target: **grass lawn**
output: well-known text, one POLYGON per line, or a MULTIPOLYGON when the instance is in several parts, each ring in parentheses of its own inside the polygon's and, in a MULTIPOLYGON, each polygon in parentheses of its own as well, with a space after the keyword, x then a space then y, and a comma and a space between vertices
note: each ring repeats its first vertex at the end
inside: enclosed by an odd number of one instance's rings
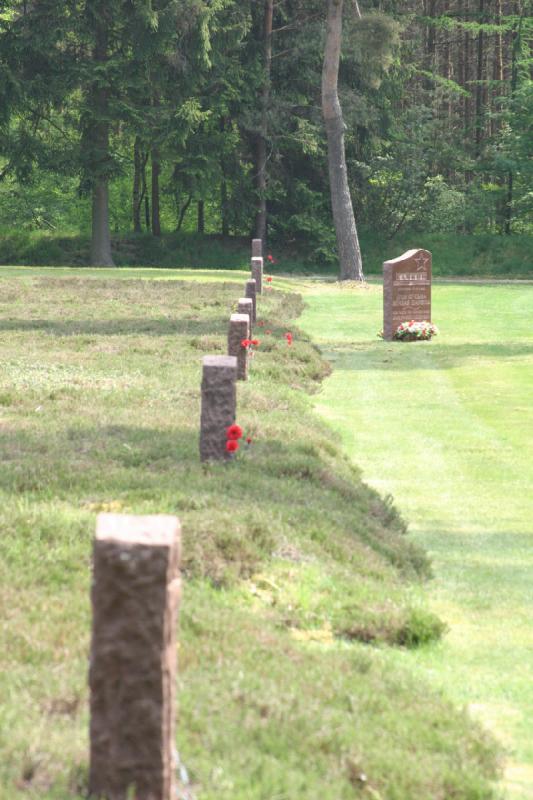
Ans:
POLYGON ((434 318, 441 334, 430 343, 385 343, 375 338, 382 325, 382 287, 343 289, 322 285, 309 288, 302 326, 323 348, 335 369, 316 399, 316 407, 336 431, 348 454, 362 467, 364 479, 384 493, 391 493, 410 523, 411 539, 430 551, 436 575, 431 594, 433 609, 450 625, 442 644, 414 652, 396 651, 386 658, 389 665, 406 665, 469 709, 497 734, 507 750, 505 785, 511 798, 533 798, 533 457, 533 286, 434 286, 434 318))
MULTIPOLYGON (((89 596, 91 548, 96 512, 175 513, 182 519, 185 587, 181 618, 178 748, 201 800, 340 800, 362 796, 386 800, 482 800, 492 798, 497 749, 481 728, 401 663, 404 650, 432 642, 441 632, 440 620, 427 607, 423 585, 429 567, 424 551, 406 537, 404 524, 392 504, 361 483, 359 473, 312 408, 311 396, 329 370, 315 347, 291 325, 303 308, 298 295, 272 291, 261 302, 261 345, 254 359, 251 381, 239 387, 239 422, 254 441, 231 465, 200 465, 198 455, 200 363, 203 353, 224 353, 228 317, 240 293, 237 284, 196 273, 197 281, 149 280, 153 273, 143 271, 50 273, 26 270, 0 272, 0 608, 0 796, 3 800, 84 798, 87 774, 87 661, 90 626, 89 596), (290 348, 282 337, 290 324, 296 339, 290 348)), ((242 286, 245 275, 233 274, 242 286)))

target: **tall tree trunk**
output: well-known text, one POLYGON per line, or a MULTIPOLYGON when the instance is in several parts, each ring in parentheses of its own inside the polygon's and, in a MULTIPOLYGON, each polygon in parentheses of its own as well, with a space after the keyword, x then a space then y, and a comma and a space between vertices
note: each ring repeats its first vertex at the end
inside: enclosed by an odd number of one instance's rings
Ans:
POLYGON ((205 205, 203 200, 199 200, 197 203, 197 231, 200 235, 205 233, 205 205))
MULTIPOLYGON (((478 31, 477 44, 477 61, 476 80, 475 131, 476 153, 480 154, 484 128, 484 119, 483 96, 484 92, 483 79, 484 51, 484 32, 482 28, 478 31)), ((478 7, 478 22, 482 25, 485 21, 485 15, 484 0, 479 0, 478 7)))
MULTIPOLYGON (((464 134, 468 137, 470 130, 471 93, 470 78, 471 73, 470 64, 470 33, 465 26, 464 35, 464 87, 469 94, 464 95, 464 134)), ((464 0, 464 21, 470 21, 469 6, 469 0, 464 0)))
POLYGON ((151 226, 150 203, 148 195, 149 194, 145 194, 144 199, 145 224, 147 232, 151 230, 151 226))
POLYGON ((224 237, 229 237, 230 232, 229 228, 228 209, 228 196, 227 183, 225 178, 222 178, 220 190, 221 196, 221 232, 224 237))
POLYGON ((141 219, 140 210, 142 201, 141 192, 141 174, 142 168, 140 138, 137 136, 134 143, 134 173, 133 180, 132 203, 132 207, 133 229, 135 233, 141 233, 141 219))
MULTIPOLYGON (((109 224, 109 204, 108 181, 106 170, 109 153, 108 90, 95 82, 91 89, 91 103, 94 120, 92 124, 90 147, 92 148, 91 166, 92 194, 91 266, 114 266, 111 250, 111 240, 109 224)), ((106 16, 106 4, 100 1, 93 10, 94 40, 93 60, 96 67, 106 62, 108 57, 108 30, 106 16)))
POLYGON ((265 0, 263 28, 264 69, 261 102, 261 114, 260 131, 256 139, 256 177, 257 209, 255 225, 255 238, 262 238, 265 248, 267 235, 267 202, 266 198, 267 182, 267 147, 268 125, 268 109, 270 97, 271 66, 272 58, 272 32, 274 0, 265 0))
MULTIPOLYGON (((519 14, 518 24, 514 23, 512 32, 511 65, 511 75, 510 90, 511 100, 515 95, 518 86, 518 65, 523 25, 526 8, 526 4, 521 4, 515 1, 513 10, 518 17, 519 14)), ((506 199, 504 213, 504 231, 506 235, 510 235, 512 231, 513 191, 514 177, 513 169, 509 169, 507 177, 507 186, 506 199)))
POLYGON ((111 242, 109 222, 108 184, 106 180, 98 179, 93 187, 92 196, 92 225, 91 248, 91 266, 115 266, 113 260, 111 252, 111 242))
POLYGON ((157 148, 153 148, 151 154, 151 195, 152 203, 151 212, 152 234, 157 237, 161 236, 160 215, 160 188, 159 183, 160 171, 159 152, 157 148))
POLYGON ((345 127, 338 94, 338 77, 342 37, 342 22, 343 0, 328 0, 326 37, 322 77, 322 108, 325 124, 327 140, 330 189, 333 217, 336 233, 340 267, 340 280, 364 280, 361 255, 349 187, 345 154, 344 131, 345 127))

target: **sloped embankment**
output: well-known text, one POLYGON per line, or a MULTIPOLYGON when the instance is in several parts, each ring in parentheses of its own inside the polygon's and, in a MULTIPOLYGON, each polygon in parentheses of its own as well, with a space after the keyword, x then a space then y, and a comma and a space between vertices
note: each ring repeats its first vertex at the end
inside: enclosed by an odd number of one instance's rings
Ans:
POLYGON ((198 796, 205 799, 320 798, 490 798, 494 759, 492 746, 465 716, 403 672, 384 670, 379 647, 420 645, 441 634, 440 622, 425 610, 412 587, 430 573, 425 554, 411 544, 392 504, 364 486, 328 430, 312 412, 308 396, 328 370, 315 347, 290 326, 302 308, 298 296, 273 292, 261 301, 259 340, 249 384, 239 385, 238 420, 252 440, 230 465, 200 465, 197 454, 201 355, 224 351, 227 319, 240 290, 237 284, 68 279, 3 280, 0 321, 3 367, 0 388, 2 435, 0 473, 0 604, 9 610, 0 637, 0 663, 3 680, 0 752, 2 797, 15 800, 33 790, 51 800, 83 792, 86 763, 86 656, 88 651, 90 558, 95 512, 108 509, 137 513, 175 513, 183 520, 186 587, 182 611, 178 743, 198 796), (282 335, 289 329, 295 338, 290 348, 282 335))

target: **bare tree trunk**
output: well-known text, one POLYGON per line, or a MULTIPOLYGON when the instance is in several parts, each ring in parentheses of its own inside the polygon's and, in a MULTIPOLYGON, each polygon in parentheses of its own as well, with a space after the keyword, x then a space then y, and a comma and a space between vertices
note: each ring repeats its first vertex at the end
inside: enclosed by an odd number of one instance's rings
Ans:
POLYGON ((326 37, 322 77, 322 107, 327 137, 330 189, 333 217, 336 233, 340 267, 340 280, 364 280, 361 254, 349 188, 345 154, 344 131, 345 127, 338 94, 338 77, 342 37, 342 22, 343 0, 328 0, 326 37))
MULTIPOLYGON (((477 62, 476 81, 475 130, 476 152, 478 156, 480 153, 484 130, 483 85, 484 46, 484 33, 481 27, 478 32, 477 43, 477 62)), ((478 22, 481 24, 485 22, 485 15, 484 0, 479 0, 478 7, 478 22)))
POLYGON ((93 187, 92 198, 92 226, 91 249, 91 266, 115 266, 113 260, 111 252, 111 241, 109 223, 108 185, 106 180, 100 178, 93 187))
POLYGON ((155 147, 151 154, 151 163, 152 167, 151 174, 151 189, 152 205, 151 212, 152 234, 157 237, 161 236, 160 215, 160 192, 159 183, 160 171, 159 152, 155 147))
MULTIPOLYGON (((92 228, 90 258, 92 266, 114 266, 111 250, 111 240, 109 224, 109 204, 108 181, 106 174, 106 164, 109 154, 109 124, 106 119, 108 112, 108 89, 95 84, 91 90, 91 104, 95 119, 92 128, 90 145, 93 149, 92 168, 92 228)), ((105 3, 94 10, 94 32, 95 40, 93 59, 96 64, 106 63, 108 55, 108 39, 105 3)))
POLYGON ((256 141, 256 176, 257 208, 255 227, 255 238, 262 238, 265 247, 267 232, 267 203, 266 199, 267 181, 267 147, 268 125, 268 109, 270 97, 271 64, 272 58, 272 33, 274 0, 265 0, 263 31, 264 63, 263 85, 261 101, 261 116, 260 131, 256 141))
POLYGON ((133 229, 135 233, 141 233, 141 221, 140 210, 142 201, 141 192, 141 169, 142 171, 141 159, 140 138, 136 136, 134 144, 134 172, 132 198, 132 207, 133 229))
POLYGON ((224 237, 229 237, 230 231, 229 227, 228 210, 228 196, 227 183, 224 177, 221 182, 220 192, 221 194, 221 232, 224 237))
MULTIPOLYGON (((518 24, 514 23, 512 32, 511 67, 511 79, 510 90, 511 98, 513 98, 518 87, 518 57, 520 52, 523 24, 526 8, 525 2, 521 7, 520 2, 515 2, 513 10, 519 15, 518 24)), ((512 169, 509 169, 507 177, 507 186, 506 199, 504 211, 504 231, 506 235, 511 235, 512 231, 513 198, 514 182, 514 174, 512 169)))
POLYGON ((200 235, 205 233, 205 205, 203 200, 199 200, 197 203, 197 231, 200 235))

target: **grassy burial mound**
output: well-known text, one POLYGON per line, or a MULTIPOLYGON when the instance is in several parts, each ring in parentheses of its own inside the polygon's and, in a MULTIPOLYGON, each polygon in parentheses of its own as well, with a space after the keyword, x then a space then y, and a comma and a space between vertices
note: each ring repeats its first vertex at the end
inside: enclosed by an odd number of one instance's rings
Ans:
POLYGON ((466 716, 401 669, 386 667, 383 648, 423 645, 441 635, 441 622, 424 608, 419 585, 430 573, 425 553, 411 543, 393 504, 362 484, 331 431, 316 418, 308 396, 328 370, 315 347, 292 325, 303 305, 297 295, 271 291, 261 299, 251 380, 238 386, 238 422, 251 440, 230 464, 201 465, 198 456, 199 390, 202 354, 225 353, 228 318, 242 292, 242 284, 28 277, 1 280, 0 307, 1 374, 0 385, 0 607, 0 795, 7 800, 31 797, 50 800, 85 796, 87 775, 87 660, 90 626, 89 592, 92 537, 98 510, 177 514, 182 521, 185 582, 180 631, 178 748, 196 796, 208 800, 387 798, 394 800, 420 798, 491 798, 495 764, 494 746, 466 716))

